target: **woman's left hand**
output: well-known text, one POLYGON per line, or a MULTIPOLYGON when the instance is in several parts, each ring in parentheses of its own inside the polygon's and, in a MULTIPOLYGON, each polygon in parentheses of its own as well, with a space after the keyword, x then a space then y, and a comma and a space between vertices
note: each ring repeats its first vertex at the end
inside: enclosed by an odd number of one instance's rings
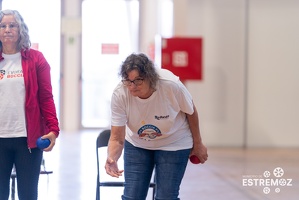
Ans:
POLYGON ((42 139, 49 139, 50 141, 50 145, 46 148, 42 150, 48 152, 52 150, 55 144, 56 140, 56 136, 54 132, 49 132, 49 133, 43 136, 42 135, 42 139))
POLYGON ((190 156, 193 155, 197 156, 199 159, 201 164, 205 163, 207 161, 208 157, 207 149, 206 146, 201 143, 200 144, 194 145, 194 146, 191 151, 190 156))

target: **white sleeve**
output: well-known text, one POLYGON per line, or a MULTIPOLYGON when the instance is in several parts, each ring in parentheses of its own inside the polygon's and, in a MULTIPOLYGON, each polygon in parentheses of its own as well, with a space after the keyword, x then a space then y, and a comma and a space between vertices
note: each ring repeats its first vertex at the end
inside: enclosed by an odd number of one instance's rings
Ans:
POLYGON ((111 102, 111 125, 114 126, 122 126, 126 125, 127 121, 126 110, 126 102, 125 93, 122 86, 119 84, 114 91, 112 95, 111 102))
POLYGON ((185 86, 180 80, 179 77, 174 74, 170 71, 165 69, 161 69, 157 70, 161 80, 166 80, 172 82, 171 85, 173 86, 171 86, 174 92, 175 98, 181 111, 188 114, 192 115, 194 111, 193 108, 193 104, 192 97, 190 93, 185 86))
POLYGON ((190 115, 193 114, 194 111, 193 106, 193 101, 192 97, 190 93, 187 89, 180 80, 179 82, 178 80, 178 89, 176 97, 181 110, 181 111, 190 115))

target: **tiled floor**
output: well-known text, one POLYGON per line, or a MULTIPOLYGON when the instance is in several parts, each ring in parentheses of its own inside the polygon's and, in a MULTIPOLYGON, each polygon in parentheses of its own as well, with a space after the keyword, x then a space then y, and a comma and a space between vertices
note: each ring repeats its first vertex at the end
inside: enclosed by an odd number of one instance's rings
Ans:
MULTIPOLYGON (((207 163, 203 165, 197 165, 189 164, 181 186, 180 197, 183 200, 286 200, 298 200, 299 196, 299 149, 249 149, 245 150, 241 148, 215 148, 209 147, 209 159, 207 163)), ((55 149, 49 153, 45 153, 45 159, 47 170, 53 170, 54 173, 48 176, 44 175, 40 177, 39 195, 41 200, 94 200, 96 187, 96 164, 95 143, 97 135, 99 131, 94 130, 77 133, 62 133, 58 140, 55 149)), ((102 200, 119 200, 122 190, 119 188, 102 189, 102 200)))

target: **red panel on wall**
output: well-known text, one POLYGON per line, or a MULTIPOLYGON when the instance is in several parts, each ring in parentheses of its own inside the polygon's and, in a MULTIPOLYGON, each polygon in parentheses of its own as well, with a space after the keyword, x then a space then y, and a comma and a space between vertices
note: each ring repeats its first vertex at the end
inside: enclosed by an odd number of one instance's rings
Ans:
POLYGON ((101 50, 102 49, 101 53, 104 54, 118 54, 119 52, 119 44, 102 44, 101 50))
POLYGON ((181 80, 202 80, 202 38, 191 38, 176 37, 172 38, 162 38, 162 50, 161 61, 162 67, 171 71, 175 74, 180 77, 181 80))

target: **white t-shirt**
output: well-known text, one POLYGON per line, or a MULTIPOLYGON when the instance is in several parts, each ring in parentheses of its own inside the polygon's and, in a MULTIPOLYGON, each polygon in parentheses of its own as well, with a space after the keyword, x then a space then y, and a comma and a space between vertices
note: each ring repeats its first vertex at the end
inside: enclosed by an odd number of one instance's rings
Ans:
POLYGON ((1 53, 4 58, 0 63, 0 123, 1 121, 0 136, 1 138, 22 137, 27 137, 25 118, 25 88, 22 68, 21 61, 21 53, 11 54, 5 54, 1 53))
POLYGON ((157 83, 156 90, 148 99, 140 99, 142 98, 132 96, 126 86, 121 83, 118 84, 113 93, 111 102, 112 108, 112 113, 111 126, 122 126, 126 125, 126 140, 135 146, 147 149, 160 150, 171 150, 169 151, 192 148, 193 144, 193 140, 187 119, 185 113, 190 114, 194 112, 193 107, 192 98, 186 87, 181 82, 178 77, 168 70, 162 69, 157 69, 160 78, 157 83))

